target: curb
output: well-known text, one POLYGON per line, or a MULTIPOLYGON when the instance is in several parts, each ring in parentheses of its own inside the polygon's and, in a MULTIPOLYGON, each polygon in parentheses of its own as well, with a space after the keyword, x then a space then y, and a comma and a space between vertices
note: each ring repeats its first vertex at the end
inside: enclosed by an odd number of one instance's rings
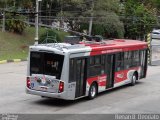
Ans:
POLYGON ((1 59, 0 64, 2 64, 14 62, 18 62, 27 61, 27 59, 14 59, 12 60, 2 60, 1 59))

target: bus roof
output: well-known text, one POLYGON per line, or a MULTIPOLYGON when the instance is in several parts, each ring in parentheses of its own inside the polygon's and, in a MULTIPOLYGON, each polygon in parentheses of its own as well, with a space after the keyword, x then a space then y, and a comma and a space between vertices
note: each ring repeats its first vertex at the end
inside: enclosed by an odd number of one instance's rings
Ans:
POLYGON ((91 55, 95 55, 99 54, 110 53, 126 51, 135 50, 147 49, 148 46, 146 42, 135 40, 118 39, 113 39, 115 40, 104 40, 100 42, 89 41, 81 42, 79 43, 81 44, 76 44, 72 45, 67 43, 59 43, 43 44, 35 45, 39 47, 41 46, 45 47, 49 47, 54 49, 67 51, 71 53, 80 52, 91 52, 91 55))
POLYGON ((121 52, 124 51, 137 50, 146 49, 148 48, 148 44, 146 42, 135 40, 131 40, 119 39, 116 39, 112 40, 107 40, 102 42, 88 43, 81 43, 84 44, 86 46, 92 47, 91 48, 91 55, 95 55, 107 53, 121 52))

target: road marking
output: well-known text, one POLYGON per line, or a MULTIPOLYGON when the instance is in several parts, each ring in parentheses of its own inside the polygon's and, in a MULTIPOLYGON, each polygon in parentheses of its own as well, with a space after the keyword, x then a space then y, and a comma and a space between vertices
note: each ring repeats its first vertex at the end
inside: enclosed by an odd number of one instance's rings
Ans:
POLYGON ((7 62, 7 60, 2 60, 1 62, 0 60, 0 64, 8 63, 7 62))
POLYGON ((16 62, 20 62, 22 60, 20 59, 15 59, 12 61, 16 62))

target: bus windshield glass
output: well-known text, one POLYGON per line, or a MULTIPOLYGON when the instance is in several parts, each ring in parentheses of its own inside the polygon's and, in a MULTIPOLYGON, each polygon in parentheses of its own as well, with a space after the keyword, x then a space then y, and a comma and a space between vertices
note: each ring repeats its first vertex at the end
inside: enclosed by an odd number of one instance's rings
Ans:
POLYGON ((52 53, 38 52, 31 52, 30 57, 30 72, 31 76, 33 74, 41 74, 55 76, 56 79, 60 79, 61 75, 62 69, 64 58, 64 57, 65 56, 52 53))

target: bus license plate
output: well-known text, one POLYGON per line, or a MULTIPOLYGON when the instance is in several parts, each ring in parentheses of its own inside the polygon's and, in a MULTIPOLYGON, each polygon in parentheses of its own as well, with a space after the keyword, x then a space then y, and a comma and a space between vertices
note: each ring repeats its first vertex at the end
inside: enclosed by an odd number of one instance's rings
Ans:
POLYGON ((46 91, 47 91, 48 87, 44 86, 40 86, 41 90, 46 91))

